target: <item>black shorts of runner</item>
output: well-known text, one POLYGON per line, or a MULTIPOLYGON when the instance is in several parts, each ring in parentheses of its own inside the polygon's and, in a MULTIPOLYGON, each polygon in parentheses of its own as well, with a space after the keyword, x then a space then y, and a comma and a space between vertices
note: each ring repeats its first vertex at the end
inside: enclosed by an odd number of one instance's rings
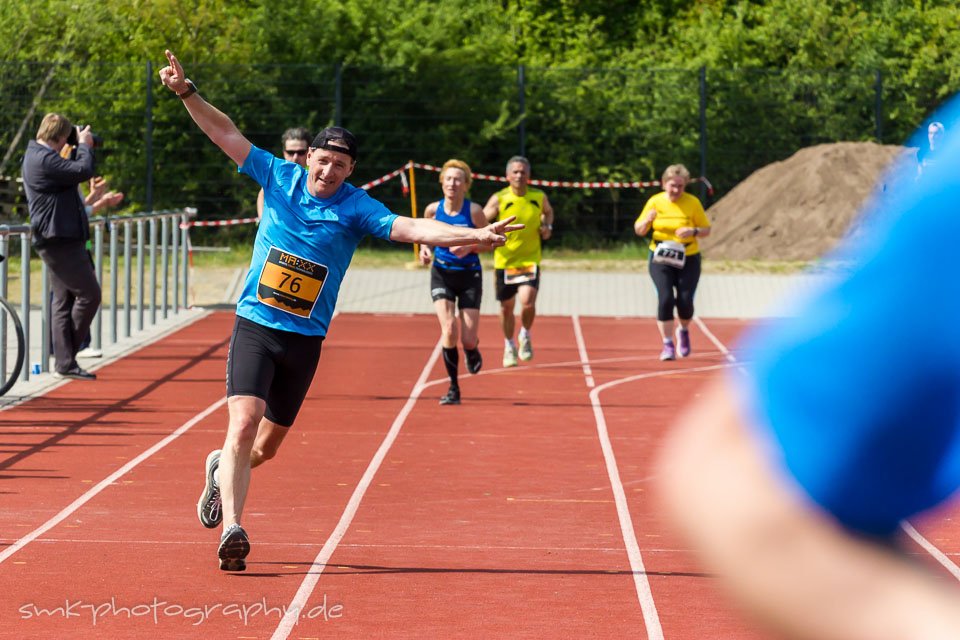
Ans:
POLYGON ((533 280, 519 284, 505 284, 504 277, 504 269, 495 269, 495 279, 496 299, 501 302, 515 297, 518 291, 520 286, 530 286, 538 290, 540 282, 541 272, 540 266, 537 264, 537 275, 533 280))
POLYGON ((457 301, 459 309, 479 309, 481 305, 482 293, 482 272, 478 270, 443 269, 434 264, 431 270, 431 297, 434 302, 441 299, 457 301))
POLYGON ((237 317, 231 338, 227 361, 227 396, 253 396, 266 401, 265 417, 280 426, 288 427, 293 424, 313 379, 321 353, 323 336, 310 336, 269 328, 241 317, 237 317))

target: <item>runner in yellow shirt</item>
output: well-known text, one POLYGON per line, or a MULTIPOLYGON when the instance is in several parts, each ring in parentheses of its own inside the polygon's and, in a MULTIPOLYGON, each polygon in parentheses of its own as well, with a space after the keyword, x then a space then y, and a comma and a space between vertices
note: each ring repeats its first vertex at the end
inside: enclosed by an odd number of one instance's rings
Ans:
POLYGON ((496 298, 500 303, 500 320, 505 339, 503 367, 517 366, 519 360, 532 360, 533 351, 530 333, 536 314, 536 302, 540 280, 541 241, 551 238, 554 212, 544 191, 528 187, 531 171, 530 162, 523 156, 514 156, 506 164, 506 175, 509 186, 492 195, 482 210, 488 223, 514 216, 517 223, 525 225, 523 229, 507 237, 506 244, 495 249, 494 258, 496 298), (521 326, 518 336, 514 337, 516 325, 514 310, 518 294, 521 306, 521 326))
POLYGON ((701 274, 701 257, 698 239, 710 235, 710 223, 699 200, 694 196, 685 192, 685 188, 691 177, 686 166, 678 164, 667 167, 661 179, 662 191, 649 199, 634 224, 635 233, 644 238, 652 230, 648 271, 658 293, 657 325, 664 345, 659 360, 670 361, 689 356, 691 349, 688 327, 694 315, 694 298, 701 274), (678 343, 674 344, 674 309, 680 325, 676 333, 678 343))

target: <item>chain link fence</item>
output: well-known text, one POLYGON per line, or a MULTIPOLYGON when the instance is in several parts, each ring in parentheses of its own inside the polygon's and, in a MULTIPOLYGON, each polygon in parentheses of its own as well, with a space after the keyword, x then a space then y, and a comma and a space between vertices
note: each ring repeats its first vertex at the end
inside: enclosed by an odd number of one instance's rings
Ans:
MULTIPOLYGON (((884 83, 881 74, 827 71, 523 68, 437 65, 415 69, 357 68, 334 65, 186 65, 203 96, 229 115, 254 144, 279 154, 281 132, 294 125, 315 131, 334 123, 356 132, 362 149, 352 182, 359 185, 396 169, 409 160, 440 165, 451 156, 466 160, 476 172, 502 175, 508 157, 519 153, 531 159, 535 178, 578 181, 657 180, 665 166, 679 162, 710 179, 717 191, 712 198, 698 187, 691 187, 708 205, 756 170, 812 144, 845 140, 901 140, 908 132, 885 126, 884 83)), ((244 217, 254 212, 257 185, 234 171, 229 160, 194 126, 182 105, 160 83, 153 63, 110 65, 78 62, 57 66, 41 63, 0 63, 0 150, 4 153, 0 176, 18 177, 23 152, 45 112, 60 111, 79 124, 89 124, 106 141, 98 154, 99 169, 134 211, 197 207, 200 219, 244 217)), ((632 222, 652 190, 547 188, 557 213, 556 239, 564 245, 584 247, 632 240, 632 222)), ((372 193, 400 214, 411 212, 396 180, 374 188, 372 193)), ((418 209, 440 196, 436 173, 418 174, 418 209)), ((209 229, 219 243, 242 239, 252 232, 248 227, 209 229)), ((482 204, 501 184, 476 181, 470 196, 482 204)), ((26 218, 25 206, 7 207, 12 223, 26 218)))

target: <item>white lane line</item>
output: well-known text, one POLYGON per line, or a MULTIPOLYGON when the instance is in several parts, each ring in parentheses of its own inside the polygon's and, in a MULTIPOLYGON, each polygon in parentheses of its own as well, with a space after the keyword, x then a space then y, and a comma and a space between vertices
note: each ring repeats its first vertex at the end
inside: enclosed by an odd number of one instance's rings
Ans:
POLYGON ((578 316, 574 316, 573 321, 585 377, 588 387, 592 388, 589 395, 595 419, 597 431, 610 483, 614 496, 622 537, 627 553, 635 588, 645 624, 648 640, 664 640, 663 632, 647 576, 622 483, 598 395, 600 390, 609 386, 594 387, 592 373, 588 374, 589 359, 585 345, 582 340, 582 332, 578 316))
POLYGON ((698 317, 694 317, 694 321, 701 330, 721 352, 729 362, 736 362, 736 359, 723 343, 709 330, 704 322, 698 317))
POLYGON ((94 486, 49 520, 0 553, 0 564, 31 542, 57 525, 109 486, 140 464, 164 448, 226 403, 227 398, 223 397, 192 418, 170 434, 125 464, 106 478, 94 486))
POLYGON ((960 567, 949 559, 947 555, 941 551, 924 537, 907 521, 901 521, 901 526, 908 535, 920 546, 930 554, 933 558, 953 575, 955 579, 960 580, 960 567))
POLYGON ((408 400, 397 416, 356 487, 337 525, 317 555, 272 636, 272 640, 281 640, 287 638, 297 623, 330 558, 347 531, 359 508, 360 503, 423 390, 429 374, 440 357, 441 351, 441 344, 439 340, 419 377, 408 400))
POLYGON ((596 385, 592 373, 592 369, 587 355, 586 348, 578 315, 574 314, 571 318, 575 335, 582 366, 585 380, 588 388, 592 388, 596 385))

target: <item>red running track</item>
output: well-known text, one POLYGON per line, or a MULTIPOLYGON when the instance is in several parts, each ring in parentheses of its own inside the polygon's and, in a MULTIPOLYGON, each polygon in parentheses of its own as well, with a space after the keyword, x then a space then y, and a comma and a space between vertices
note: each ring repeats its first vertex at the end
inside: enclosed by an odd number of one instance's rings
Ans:
MULTIPOLYGON (((727 352, 744 323, 709 319, 693 329, 694 357, 661 364, 655 325, 651 319, 541 317, 534 330, 535 360, 512 370, 499 369, 501 349, 496 317, 482 318, 484 371, 461 377, 463 405, 443 408, 436 402, 447 386, 436 343, 439 332, 433 316, 342 315, 335 319, 310 396, 278 457, 255 471, 243 523, 254 544, 246 573, 220 573, 216 557, 218 533, 200 527, 195 512, 207 451, 221 445, 225 423, 224 363, 233 314, 217 312, 99 371, 97 383, 71 383, 0 414, 0 638, 492 638, 758 638, 724 602, 721 592, 664 523, 651 499, 652 461, 677 410, 736 355, 727 352)), ((949 509, 911 527, 917 553, 953 579, 960 540, 949 509)))

